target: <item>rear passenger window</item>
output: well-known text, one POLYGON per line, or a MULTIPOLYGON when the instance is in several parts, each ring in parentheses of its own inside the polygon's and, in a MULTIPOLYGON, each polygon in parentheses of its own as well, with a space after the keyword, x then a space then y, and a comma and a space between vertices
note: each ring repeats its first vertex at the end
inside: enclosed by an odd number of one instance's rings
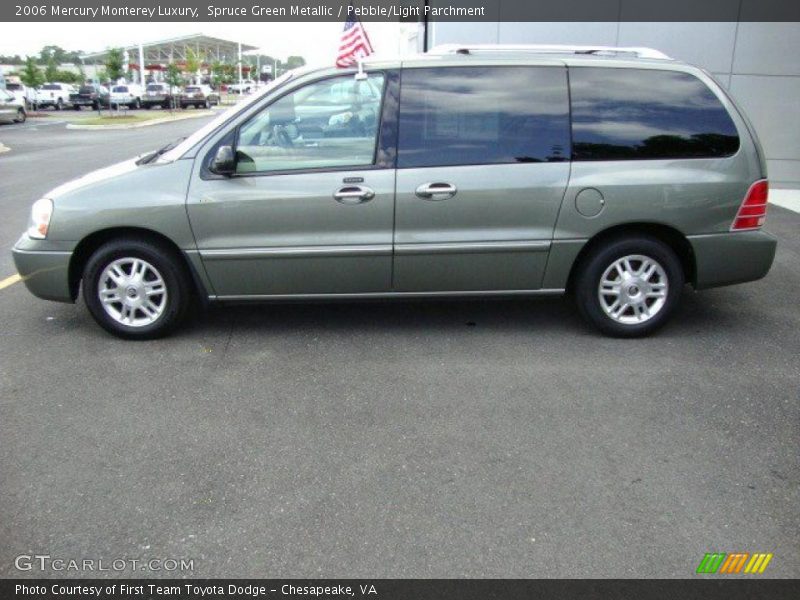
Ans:
POLYGON ((714 93, 695 76, 685 73, 657 70, 577 67, 570 69, 573 133, 573 160, 619 160, 709 158, 731 156, 739 149, 739 138, 733 121, 714 93))
POLYGON ((441 67, 403 70, 402 77, 399 130, 398 167, 403 168, 458 165, 564 161, 570 158, 570 140, 566 70, 560 67, 441 67))

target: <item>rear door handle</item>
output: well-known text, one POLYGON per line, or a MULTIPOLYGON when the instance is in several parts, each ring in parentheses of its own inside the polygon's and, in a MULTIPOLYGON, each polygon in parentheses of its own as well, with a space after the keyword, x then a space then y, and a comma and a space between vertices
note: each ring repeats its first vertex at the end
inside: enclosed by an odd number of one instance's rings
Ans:
POLYGON ((415 193, 419 198, 436 201, 448 199, 456 195, 457 191, 456 186, 448 183, 438 182, 433 183, 426 183, 421 185, 416 189, 415 193))
POLYGON ((345 186, 336 191, 333 196, 340 203, 349 205, 367 202, 374 198, 375 192, 371 188, 364 186, 345 186))

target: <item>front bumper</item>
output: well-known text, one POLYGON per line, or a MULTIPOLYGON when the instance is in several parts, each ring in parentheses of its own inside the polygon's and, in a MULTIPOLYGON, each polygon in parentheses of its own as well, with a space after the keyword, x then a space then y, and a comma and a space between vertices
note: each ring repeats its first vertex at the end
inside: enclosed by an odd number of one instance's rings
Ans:
POLYGON ((31 293, 40 298, 63 302, 73 302, 74 300, 70 287, 69 276, 69 267, 72 254, 71 249, 67 250, 60 244, 49 244, 45 241, 33 240, 23 235, 11 251, 17 270, 26 286, 31 293))
POLYGON ((772 266, 777 246, 777 238, 762 231, 742 231, 708 235, 688 236, 695 256, 696 274, 696 290, 740 283, 757 280, 766 276, 772 266))

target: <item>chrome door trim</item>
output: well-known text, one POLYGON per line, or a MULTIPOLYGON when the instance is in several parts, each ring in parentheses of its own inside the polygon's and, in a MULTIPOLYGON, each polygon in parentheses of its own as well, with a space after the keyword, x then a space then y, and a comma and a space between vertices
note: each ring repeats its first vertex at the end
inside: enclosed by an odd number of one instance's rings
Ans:
POLYGON ((551 245, 551 241, 493 241, 489 242, 454 242, 432 243, 407 243, 395 245, 395 254, 400 255, 439 254, 473 253, 516 252, 545 252, 549 250, 551 245))
POLYGON ((526 296, 543 296, 562 295, 566 290, 562 288, 554 289, 496 290, 452 291, 413 292, 377 292, 355 293, 286 294, 264 295, 209 295, 209 301, 246 301, 251 300, 255 301, 286 300, 330 300, 387 299, 418 298, 458 298, 481 297, 526 296))
POLYGON ((376 244, 374 245, 330 246, 302 246, 230 249, 221 249, 201 250, 199 253, 202 259, 211 261, 224 260, 235 260, 279 257, 286 258, 330 257, 339 256, 392 256, 392 244, 376 244))

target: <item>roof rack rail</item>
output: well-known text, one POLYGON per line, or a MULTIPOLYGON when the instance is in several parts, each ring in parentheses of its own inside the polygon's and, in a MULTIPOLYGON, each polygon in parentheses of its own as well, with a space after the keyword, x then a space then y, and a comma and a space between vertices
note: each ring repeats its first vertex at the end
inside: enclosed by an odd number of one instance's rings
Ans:
POLYGON ((515 44, 444 44, 433 48, 427 53, 436 55, 459 54, 523 53, 558 54, 567 54, 605 56, 628 55, 638 58, 649 59, 672 60, 671 57, 655 49, 643 47, 624 47, 580 45, 537 45, 515 44))

